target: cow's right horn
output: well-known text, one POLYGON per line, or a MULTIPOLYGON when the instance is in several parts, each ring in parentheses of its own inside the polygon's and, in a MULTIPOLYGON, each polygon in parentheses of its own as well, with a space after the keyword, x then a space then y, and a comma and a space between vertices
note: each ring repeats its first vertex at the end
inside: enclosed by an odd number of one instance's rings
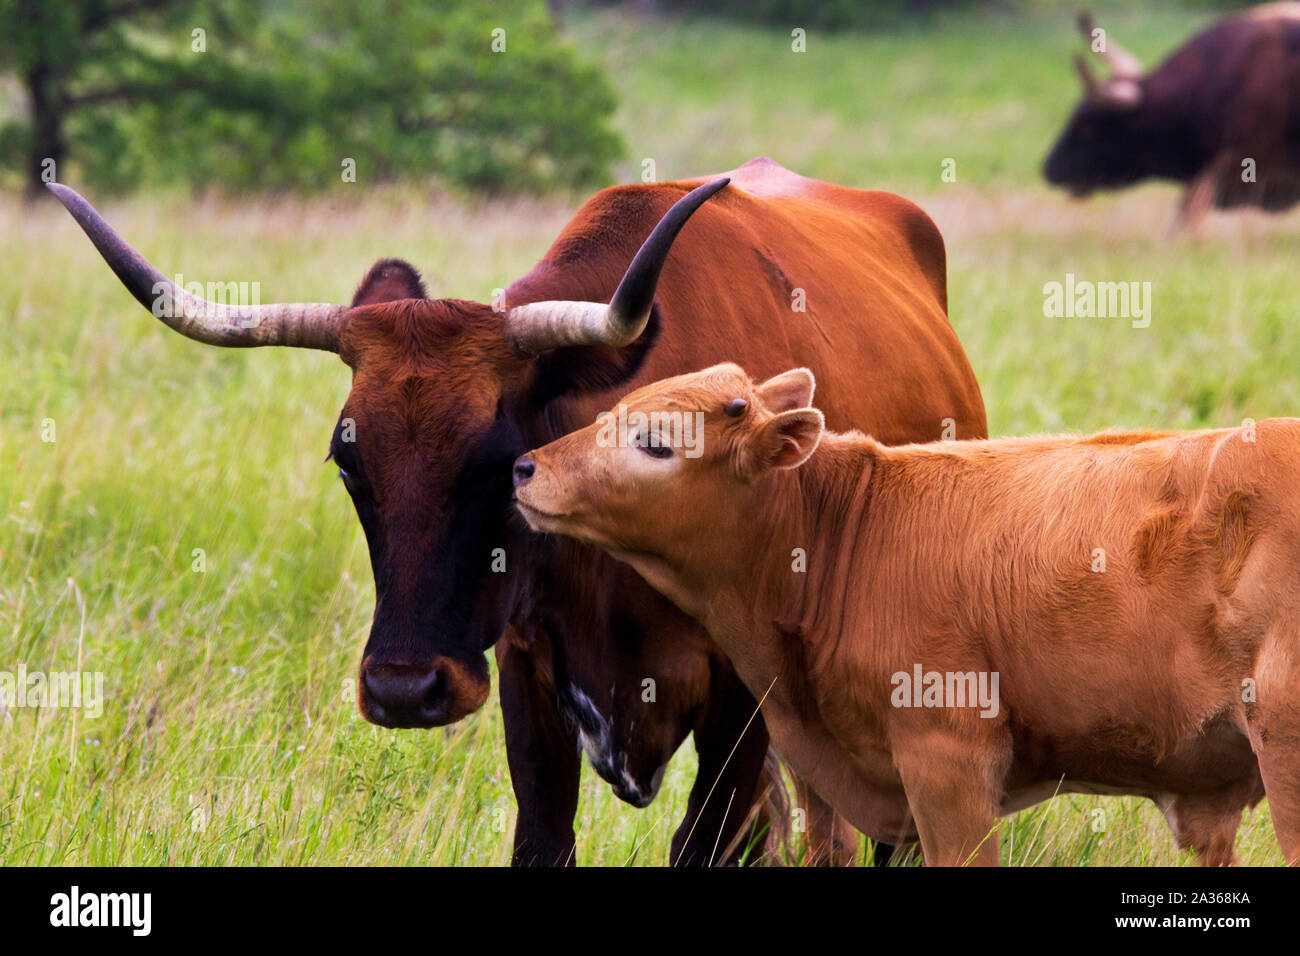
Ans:
POLYGON ((511 348, 520 355, 535 355, 545 350, 564 346, 597 345, 625 346, 638 339, 649 320, 658 278, 675 238, 690 216, 707 200, 731 181, 725 177, 698 187, 676 202, 663 217, 640 248, 619 284, 609 304, 573 301, 551 300, 525 304, 508 309, 503 331, 511 348))
POLYGON ((262 305, 234 305, 212 302, 188 292, 167 278, 130 245, 76 191, 56 183, 46 184, 72 215, 121 282, 141 304, 172 329, 192 339, 216 346, 243 347, 274 345, 339 351, 338 326, 346 306, 318 303, 282 303, 262 305))

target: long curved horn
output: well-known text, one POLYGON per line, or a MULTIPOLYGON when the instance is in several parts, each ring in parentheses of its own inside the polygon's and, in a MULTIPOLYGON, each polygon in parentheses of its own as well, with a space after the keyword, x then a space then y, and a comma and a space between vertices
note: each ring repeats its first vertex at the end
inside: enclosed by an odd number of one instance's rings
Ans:
MULTIPOLYGON (((1139 80, 1144 73, 1140 62, 1135 56, 1118 44, 1107 32, 1103 49, 1096 53, 1107 64, 1112 78, 1123 80, 1139 80)), ((1081 12, 1077 19, 1080 30, 1090 47, 1093 41, 1094 23, 1090 13, 1081 12)))
POLYGON ((658 278, 675 238, 690 216, 706 201, 731 181, 726 176, 696 188, 675 203, 656 226, 637 253, 608 304, 557 300, 531 303, 508 309, 503 329, 508 343, 519 355, 535 355, 542 351, 559 347, 602 344, 618 347, 628 345, 639 337, 649 320, 658 278))
POLYGON ((1080 54, 1076 53, 1074 57, 1074 65, 1077 73, 1084 86, 1086 92, 1095 96, 1099 89, 1099 83, 1092 73, 1085 58, 1080 54))
POLYGON ((130 245, 76 191, 54 182, 46 185, 64 205, 129 292, 167 326, 189 338, 212 345, 228 347, 246 347, 274 345, 309 348, 338 352, 338 321, 347 310, 346 306, 318 303, 292 303, 257 305, 230 305, 212 302, 189 293, 167 278, 130 245))

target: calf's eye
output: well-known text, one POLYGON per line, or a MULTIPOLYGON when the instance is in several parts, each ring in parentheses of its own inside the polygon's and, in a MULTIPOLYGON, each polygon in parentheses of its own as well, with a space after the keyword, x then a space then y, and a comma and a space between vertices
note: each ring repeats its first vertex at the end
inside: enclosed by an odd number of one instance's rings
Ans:
POLYGON ((671 457, 673 453, 671 447, 662 445, 646 443, 640 446, 641 450, 650 457, 657 459, 665 459, 671 457))

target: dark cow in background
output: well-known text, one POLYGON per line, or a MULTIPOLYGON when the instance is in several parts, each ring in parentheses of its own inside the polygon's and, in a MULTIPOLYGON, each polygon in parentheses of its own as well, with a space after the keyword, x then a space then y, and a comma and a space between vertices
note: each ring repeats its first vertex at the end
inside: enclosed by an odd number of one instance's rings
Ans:
MULTIPOLYGON (((699 865, 736 859, 720 850, 743 839, 749 810, 758 800, 769 741, 754 700, 702 629, 629 570, 591 547, 530 533, 511 508, 514 458, 594 420, 621 391, 725 360, 735 360, 762 375, 800 364, 817 369, 826 416, 834 427, 866 429, 886 444, 986 435, 984 408, 974 376, 948 320, 943 238, 923 211, 896 195, 843 188, 800 177, 769 160, 754 160, 720 180, 616 187, 588 200, 535 268, 507 289, 507 309, 457 299, 429 299, 414 268, 396 259, 376 263, 349 305, 296 304, 231 307, 196 300, 161 276, 71 189, 51 186, 128 289, 170 327, 200 341, 223 346, 284 345, 336 351, 354 376, 330 449, 366 533, 378 599, 359 677, 359 707, 368 720, 388 727, 433 727, 459 720, 482 706, 490 690, 486 651, 496 645, 508 759, 518 804, 514 859, 517 864, 572 863, 582 747, 622 800, 645 807, 660 787, 664 765, 691 734, 700 760, 685 819, 672 840, 672 862, 699 865)), ((829 824, 811 841, 813 859, 840 858, 826 806, 807 797, 808 818, 829 824)))
POLYGON ((1108 32, 1095 31, 1091 17, 1083 13, 1078 20, 1086 41, 1110 72, 1102 79, 1096 78, 1081 55, 1075 59, 1086 92, 1044 164, 1047 181, 1082 197, 1098 189, 1119 189, 1153 177, 1187 184, 1178 217, 1178 226, 1195 226, 1211 207, 1255 206, 1272 212, 1288 209, 1300 200, 1300 3, 1275 3, 1227 16, 1193 38, 1149 74, 1108 32))

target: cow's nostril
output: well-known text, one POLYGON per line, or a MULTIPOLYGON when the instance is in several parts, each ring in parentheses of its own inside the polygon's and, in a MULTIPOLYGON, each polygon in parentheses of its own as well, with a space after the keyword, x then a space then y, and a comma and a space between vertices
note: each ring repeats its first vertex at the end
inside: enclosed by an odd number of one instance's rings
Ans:
POLYGON ((526 456, 522 456, 514 463, 513 476, 513 482, 516 487, 524 485, 532 478, 535 473, 536 469, 535 463, 526 456))
POLYGON ((386 675, 382 677, 379 671, 371 670, 365 670, 362 676, 363 694, 373 703, 383 707, 390 703, 392 698, 390 682, 386 675))
POLYGON ((447 697, 447 682, 442 671, 435 668, 424 682, 423 705, 426 713, 439 713, 444 709, 447 697))

